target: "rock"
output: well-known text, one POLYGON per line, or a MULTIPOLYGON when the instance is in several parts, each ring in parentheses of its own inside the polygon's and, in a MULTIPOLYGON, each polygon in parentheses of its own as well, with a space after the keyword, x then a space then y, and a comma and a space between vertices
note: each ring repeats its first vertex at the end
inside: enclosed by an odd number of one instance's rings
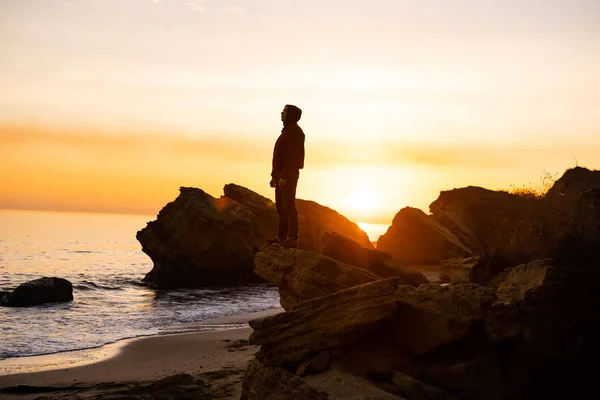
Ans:
POLYGON ((558 179, 548 191, 548 197, 564 196, 568 198, 573 197, 580 198, 586 190, 595 189, 600 189, 600 171, 579 167, 576 167, 571 169, 566 170, 564 174, 558 179))
POLYGON ((142 245, 142 250, 154 261, 154 268, 144 277, 145 281, 159 288, 171 288, 254 283, 262 281, 252 271, 255 241, 253 223, 254 214, 246 207, 228 198, 216 199, 199 189, 181 187, 179 198, 163 207, 156 220, 148 223, 136 236, 142 245))
POLYGON ((526 321, 530 321, 531 317, 523 318, 531 298, 547 283, 546 278, 551 274, 552 260, 546 259, 536 261, 508 269, 501 276, 496 288, 497 299, 492 305, 486 316, 486 331, 491 341, 500 342, 519 337, 524 334, 526 321))
POLYGON ((316 374, 326 370, 329 367, 331 359, 331 354, 327 351, 322 351, 315 356, 311 359, 301 363, 296 372, 296 375, 301 376, 312 374, 316 374))
POLYGON ((296 303, 337 292, 352 287, 381 279, 372 273, 358 267, 350 266, 321 255, 308 251, 293 249, 286 249, 277 245, 265 245, 255 256, 254 262, 256 274, 266 280, 276 284, 279 290, 281 306, 289 311, 296 303))
POLYGON ((498 299, 486 313, 485 328, 489 342, 494 343, 502 350, 499 361, 505 372, 503 379, 507 398, 559 397, 581 397, 575 393, 589 393, 595 374, 589 371, 600 353, 596 334, 600 331, 600 296, 597 290, 600 272, 596 264, 586 268, 566 268, 553 265, 552 261, 546 259, 536 261, 509 269, 497 290, 498 299))
POLYGON ((350 374, 338 368, 334 368, 320 374, 307 377, 302 379, 279 367, 270 367, 263 364, 258 360, 253 360, 246 371, 242 385, 242 400, 372 400, 402 400, 403 398, 386 392, 378 388, 370 381, 350 374))
POLYGON ((367 248, 360 244, 348 238, 337 233, 323 232, 320 236, 319 246, 317 252, 326 256, 342 262, 346 264, 355 266, 369 271, 378 276, 383 278, 394 277, 400 277, 403 283, 415 286, 429 282, 424 275, 417 271, 403 268, 401 264, 395 261, 390 254, 370 248, 367 248))
POLYGON ((13 307, 23 307, 40 305, 45 303, 66 302, 73 300, 73 291, 71 282, 65 279, 53 277, 45 277, 24 283, 20 285, 10 293, 6 292, 0 296, 0 306, 13 307))
MULTIPOLYGON (((336 232, 368 248, 373 248, 367 235, 360 227, 337 212, 329 208, 312 201, 297 199, 296 204, 299 216, 299 240, 298 247, 301 249, 315 251, 319 244, 319 232, 336 232)), ((278 220, 275 205, 272 201, 244 187, 233 184, 229 184, 224 187, 224 196, 229 198, 249 208, 255 215, 254 221, 255 235, 259 240, 257 247, 260 248, 266 239, 277 235, 278 220)))
POLYGON ((454 258, 440 261, 439 275, 441 282, 464 283, 469 283, 470 281, 469 275, 471 270, 475 264, 479 261, 479 257, 458 258, 454 258))
POLYGON ((357 286, 322 297, 298 303, 292 310, 269 317, 250 321, 250 325, 254 330, 250 337, 250 344, 262 345, 256 357, 267 366, 279 366, 285 364, 297 364, 311 356, 323 351, 357 342, 371 331, 380 322, 395 312, 394 295, 397 285, 395 277, 363 285, 357 286))
POLYGON ((299 216, 299 225, 300 229, 299 248, 307 250, 316 251, 319 245, 319 233, 324 232, 334 232, 343 235, 367 248, 372 248, 372 245, 366 233, 356 224, 352 222, 334 210, 312 201, 297 199, 296 204, 299 216))
POLYGON ((473 356, 469 355, 465 355, 431 363, 424 368, 421 375, 424 380, 440 388, 462 400, 499 400, 513 397, 504 397, 503 376, 499 365, 496 361, 494 355, 483 351, 473 356))
POLYGON ((404 374, 400 372, 396 372, 393 376, 392 383, 396 387, 400 394, 411 400, 459 400, 443 390, 420 381, 410 376, 404 374))
POLYGON ((386 391, 371 381, 362 377, 350 374, 345 370, 336 366, 334 366, 327 371, 317 375, 310 375, 303 380, 312 387, 322 390, 328 394, 330 399, 341 400, 408 400, 403 397, 386 391))
POLYGON ((387 382, 381 382, 376 386, 380 389, 386 392, 399 396, 401 393, 396 386, 391 383, 387 382))
POLYGON ((330 398, 326 392, 315 388, 304 382, 305 381, 284 369, 279 367, 269 367, 255 359, 249 365, 243 379, 241 400, 279 400, 286 399, 309 400, 326 400, 330 398))
POLYGON ((459 238, 471 246, 475 245, 478 249, 491 237, 495 234, 496 227, 505 219, 513 217, 518 210, 522 209, 524 204, 534 201, 521 196, 514 195, 504 191, 494 191, 478 187, 470 186, 465 188, 442 191, 439 196, 429 207, 433 219, 450 230, 459 238))
POLYGON ((436 264, 445 259, 470 256, 472 251, 461 242, 454 234, 418 209, 407 207, 398 212, 387 232, 378 239, 377 249, 391 254, 396 260, 405 265, 436 264))
POLYGON ((499 285, 496 291, 497 298, 496 303, 501 303, 507 305, 517 302, 523 302, 527 296, 532 294, 544 284, 549 269, 552 265, 552 260, 548 259, 534 261, 526 265, 521 265, 508 271, 507 275, 499 285))
MULTIPOLYGON (((262 282, 253 272, 253 257, 266 239, 277 235, 278 219, 274 203, 262 196, 238 185, 230 184, 225 186, 223 197, 216 199, 199 189, 182 187, 179 196, 160 211, 156 220, 148 223, 136 236, 146 254, 152 259, 154 266, 143 280, 151 285, 160 288, 198 287, 216 285, 233 285, 262 282)), ((297 200, 300 223, 300 248, 314 250, 318 243, 318 233, 331 230, 347 236, 367 247, 371 247, 367 235, 356 225, 338 213, 314 202, 297 200)))
POLYGON ((476 324, 483 324, 485 314, 496 298, 491 289, 475 284, 460 284, 445 286, 431 285, 422 285, 417 288, 405 285, 399 286, 394 296, 397 309, 387 328, 392 332, 398 346, 403 346, 410 354, 427 354, 442 345, 457 341, 467 336, 476 324))

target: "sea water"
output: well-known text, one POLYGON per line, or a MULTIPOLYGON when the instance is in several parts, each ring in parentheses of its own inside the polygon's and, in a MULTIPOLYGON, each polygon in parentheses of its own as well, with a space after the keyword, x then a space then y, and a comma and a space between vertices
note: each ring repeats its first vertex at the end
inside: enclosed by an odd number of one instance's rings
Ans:
MULTIPOLYGON (((10 291, 22 283, 45 276, 65 278, 73 284, 74 301, 23 308, 0 307, 0 359, 53 353, 97 347, 123 339, 173 331, 174 326, 227 316, 262 311, 279 307, 279 298, 276 287, 264 284, 236 287, 206 288, 190 290, 154 290, 144 285, 141 280, 152 268, 152 262, 141 250, 141 246, 134 236, 155 216, 18 211, 0 210, 0 291, 10 291)), ((367 228, 373 230, 373 241, 383 228, 374 225, 367 228)))

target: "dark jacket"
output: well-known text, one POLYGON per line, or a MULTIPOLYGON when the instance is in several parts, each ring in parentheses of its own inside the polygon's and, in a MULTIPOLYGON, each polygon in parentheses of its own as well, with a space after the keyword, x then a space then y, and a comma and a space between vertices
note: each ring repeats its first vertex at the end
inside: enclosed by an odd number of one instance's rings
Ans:
POLYGON ((304 168, 304 161, 305 149, 304 151, 305 136, 301 128, 295 123, 290 123, 285 126, 275 144, 272 163, 272 171, 271 176, 276 179, 282 178, 287 180, 298 179, 300 169, 304 168))

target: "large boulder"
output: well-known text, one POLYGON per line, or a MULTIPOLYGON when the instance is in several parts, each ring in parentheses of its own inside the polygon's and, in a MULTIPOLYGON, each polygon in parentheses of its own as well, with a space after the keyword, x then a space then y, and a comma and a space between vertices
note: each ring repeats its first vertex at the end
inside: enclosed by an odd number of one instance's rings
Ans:
POLYGON ((553 185, 548 191, 547 196, 552 197, 558 196, 565 197, 581 197, 586 190, 595 189, 600 189, 600 171, 596 170, 590 170, 586 168, 576 167, 566 171, 553 185))
POLYGON ((148 223, 146 227, 138 232, 136 237, 142 245, 142 250, 154 261, 154 268, 144 277, 145 281, 160 288, 192 287, 210 285, 238 284, 261 281, 252 271, 252 263, 255 242, 253 222, 254 215, 248 208, 226 197, 216 199, 199 189, 181 187, 179 198, 163 207, 156 220, 148 223))
POLYGON ((455 258, 443 260, 439 263, 439 278, 441 282, 464 283, 470 283, 470 273, 472 269, 479 261, 479 257, 473 256, 474 257, 460 258, 455 258))
POLYGON ((358 342, 376 328, 379 322, 391 316, 395 312, 394 296, 397 286, 397 280, 392 278, 346 289, 333 294, 299 303, 289 311, 261 319, 250 321, 250 325, 254 330, 250 337, 250 344, 262 345, 256 357, 267 366, 278 366, 292 364, 297 365, 322 351, 358 342))
POLYGON ((497 227, 505 220, 513 218, 526 204, 533 203, 535 199, 516 195, 503 191, 494 191, 479 187, 471 186, 442 192, 439 196, 429 207, 433 219, 454 233, 463 243, 480 248, 488 238, 494 235, 497 227))
MULTIPOLYGON (((259 282, 263 281, 253 273, 253 257, 266 239, 277 234, 278 219, 275 206, 269 199, 238 185, 230 184, 224 187, 225 196, 214 198, 200 189, 181 187, 179 196, 160 211, 156 220, 148 223, 136 236, 146 254, 152 259, 154 266, 143 280, 151 285, 162 288, 197 287, 215 285, 232 285, 259 282)), ((368 237, 358 226, 331 209, 312 202, 297 200, 300 222, 300 248, 315 250, 320 232, 335 231, 347 236, 367 247, 371 247, 368 237)))
POLYGON ((578 398, 577 393, 585 392, 585 388, 592 384, 595 374, 589 370, 600 353, 597 336, 600 331, 600 297, 597 283, 600 279, 600 270, 596 264, 585 268, 566 268, 558 266, 550 259, 536 261, 508 269, 499 276, 495 284, 497 297, 486 316, 485 330, 489 341, 504 349, 502 363, 505 367, 504 379, 508 398, 522 396, 526 398, 539 395, 578 398))
POLYGON ((66 302, 73 300, 73 290, 71 282, 63 278, 49 277, 45 277, 24 283, 20 285, 10 293, 0 293, 0 306, 13 307, 23 307, 40 305, 45 303, 66 302))
POLYGON ((320 236, 317 252, 326 256, 342 262, 349 265, 353 265, 369 271, 382 278, 395 277, 400 277, 403 283, 415 286, 422 284, 429 283, 423 274, 418 271, 403 267, 401 264, 394 260, 390 254, 370 248, 365 247, 351 239, 337 233, 327 232, 323 232, 320 236))
POLYGON ((275 400, 286 399, 309 400, 326 400, 330 399, 329 395, 325 391, 317 389, 309 385, 305 381, 294 374, 281 367, 269 367, 256 359, 251 361, 246 371, 243 379, 241 400, 275 400))
POLYGON ((443 345, 459 341, 466 337, 471 333, 474 326, 482 325, 487 311, 495 300, 496 296, 491 289, 475 284, 460 284, 445 286, 430 284, 420 286, 416 288, 404 285, 399 286, 395 294, 395 301, 397 309, 387 329, 394 334, 397 345, 403 347, 411 354, 420 355, 428 353, 443 345))
MULTIPOLYGON (((264 245, 254 258, 255 272, 260 277, 277 285, 279 290, 281 306, 288 311, 297 303, 333 293, 352 287, 382 279, 373 272, 355 265, 349 265, 326 256, 309 251, 296 249, 287 249, 277 245, 264 245)), ((403 284, 418 285, 427 281, 416 274, 409 273, 399 274, 403 271, 398 270, 397 280, 403 284)))
MULTIPOLYGON (((281 367, 266 366, 258 360, 252 360, 245 374, 242 386, 242 400, 348 400, 407 400, 403 397, 385 392, 366 379, 356 376, 338 368, 333 368, 323 373, 302 379, 281 367)), ((452 400, 439 398, 435 400, 452 400)))
POLYGON ((407 207, 400 210, 396 215, 386 233, 379 238, 377 244, 377 249, 391 254, 396 260, 405 265, 415 265, 436 264, 445 259, 470 256, 472 251, 458 239, 453 233, 420 210, 415 208, 407 207))
MULTIPOLYGON (((299 239, 298 248, 314 251, 318 248, 320 240, 318 235, 322 232, 336 232, 368 248, 373 247, 366 233, 356 224, 334 210, 312 201, 297 199, 296 204, 299 217, 299 239)), ((255 216, 253 220, 255 235, 258 241, 259 248, 266 239, 277 235, 278 219, 275 205, 272 201, 244 187, 233 184, 229 184, 224 187, 224 196, 248 207, 255 216)))

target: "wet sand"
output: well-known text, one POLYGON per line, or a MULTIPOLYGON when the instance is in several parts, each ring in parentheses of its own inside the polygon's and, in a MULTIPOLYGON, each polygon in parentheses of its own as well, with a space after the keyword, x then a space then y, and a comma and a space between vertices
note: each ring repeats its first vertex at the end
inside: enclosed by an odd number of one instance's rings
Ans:
POLYGON ((257 346, 250 346, 247 341, 252 329, 244 325, 252 319, 275 314, 283 310, 279 309, 264 312, 223 318, 195 324, 188 324, 171 328, 175 331, 184 330, 212 329, 200 332, 166 334, 123 341, 97 349, 87 350, 88 356, 69 357, 69 353, 4 360, 0 362, 0 397, 8 399, 129 399, 137 398, 222 399, 239 399, 241 391, 241 381, 247 364, 257 350, 257 346), (98 360, 92 363, 85 363, 85 360, 98 360), (28 371, 19 373, 14 371, 28 371))

